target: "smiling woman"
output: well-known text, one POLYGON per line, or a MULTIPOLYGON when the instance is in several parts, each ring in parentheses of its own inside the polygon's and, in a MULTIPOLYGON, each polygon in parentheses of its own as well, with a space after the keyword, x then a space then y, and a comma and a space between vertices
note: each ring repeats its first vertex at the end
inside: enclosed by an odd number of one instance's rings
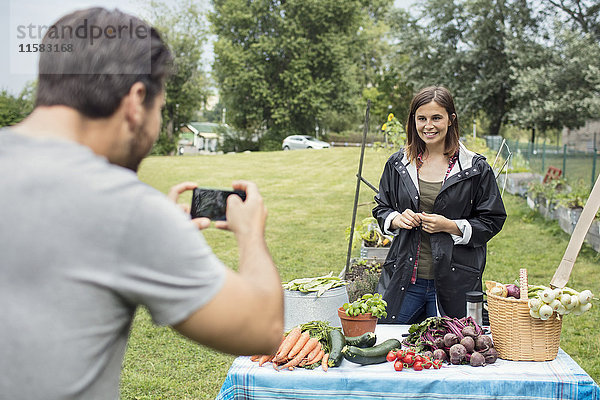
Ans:
POLYGON ((407 129, 407 146, 389 158, 380 181, 379 193, 375 198, 377 206, 372 210, 383 232, 395 236, 383 267, 377 290, 388 303, 388 318, 383 322, 412 324, 438 314, 464 318, 466 311, 466 291, 481 290, 481 280, 486 258, 486 243, 502 228, 506 215, 493 172, 484 157, 470 151, 459 143, 459 124, 452 96, 445 87, 427 87, 416 94, 411 103, 407 129))

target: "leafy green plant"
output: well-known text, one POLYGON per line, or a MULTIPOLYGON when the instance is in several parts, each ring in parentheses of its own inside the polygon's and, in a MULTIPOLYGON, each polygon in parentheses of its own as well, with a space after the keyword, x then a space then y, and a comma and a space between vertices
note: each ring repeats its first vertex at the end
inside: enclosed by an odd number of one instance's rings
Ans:
MULTIPOLYGON (((358 224, 355 225, 353 240, 353 247, 357 247, 360 242, 364 240, 366 247, 386 247, 391 245, 392 237, 389 236, 382 233, 374 217, 367 217, 358 224)), ((350 237, 350 226, 346 230, 346 235, 348 241, 350 237)))
POLYGON ((371 313, 373 316, 378 318, 387 316, 386 308, 388 303, 384 300, 383 301, 381 294, 377 293, 373 294, 368 293, 363 295, 362 297, 351 303, 344 303, 343 308, 348 316, 357 316, 362 314, 371 313))
POLYGON ((557 198, 561 196, 561 194, 568 191, 569 189, 564 180, 560 179, 556 179, 545 182, 539 182, 531 183, 529 187, 529 192, 533 198, 540 196, 547 200, 552 201, 557 198))
POLYGON ((557 195, 558 203, 568 208, 583 208, 585 205, 589 196, 590 191, 588 186, 582 180, 578 180, 576 184, 572 186, 571 190, 562 192, 557 195))
POLYGON ((359 259, 353 259, 349 269, 346 273, 345 277, 349 284, 346 287, 348 295, 349 301, 352 302, 360 298, 366 293, 375 293, 381 272, 381 262, 374 259, 369 259, 361 258, 359 259))
POLYGON ((395 114, 390 113, 387 118, 387 122, 382 125, 380 133, 384 135, 384 144, 380 144, 380 146, 384 147, 389 144, 392 144, 394 148, 398 148, 403 147, 406 141, 406 132, 400 121, 393 115, 395 114))

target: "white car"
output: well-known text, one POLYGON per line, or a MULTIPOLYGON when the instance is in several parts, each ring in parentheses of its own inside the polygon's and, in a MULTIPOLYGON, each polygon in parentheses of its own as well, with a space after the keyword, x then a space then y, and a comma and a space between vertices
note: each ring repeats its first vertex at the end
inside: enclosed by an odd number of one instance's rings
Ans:
POLYGON ((299 135, 294 135, 286 137, 283 141, 282 146, 282 150, 308 149, 319 149, 330 148, 330 144, 326 142, 317 139, 311 136, 299 135))

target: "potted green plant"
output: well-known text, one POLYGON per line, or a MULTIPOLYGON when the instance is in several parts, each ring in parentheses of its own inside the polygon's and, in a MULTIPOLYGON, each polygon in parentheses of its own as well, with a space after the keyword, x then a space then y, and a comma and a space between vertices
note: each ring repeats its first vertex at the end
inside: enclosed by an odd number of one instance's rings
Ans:
POLYGON ((382 260, 378 258, 352 258, 348 269, 345 273, 344 277, 347 284, 346 288, 349 302, 353 302, 368 293, 374 293, 376 289, 381 273, 382 260))
MULTIPOLYGON (((363 219, 360 223, 355 225, 353 241, 353 245, 361 244, 360 256, 363 258, 377 258, 383 261, 387 256, 393 237, 384 234, 380 229, 375 218, 371 217, 368 217, 363 219)), ((346 231, 349 240, 350 227, 348 227, 346 231)))
POLYGON ((338 315, 340 319, 343 331, 345 336, 359 336, 368 332, 374 332, 378 318, 387 316, 386 308, 387 304, 379 293, 371 294, 365 294, 365 295, 351 303, 346 303, 338 309, 338 315))

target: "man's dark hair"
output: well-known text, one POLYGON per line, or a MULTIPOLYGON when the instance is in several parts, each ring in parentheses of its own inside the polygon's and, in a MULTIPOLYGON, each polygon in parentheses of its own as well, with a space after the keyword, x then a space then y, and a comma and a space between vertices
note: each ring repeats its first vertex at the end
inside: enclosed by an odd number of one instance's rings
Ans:
POLYGON ((102 8, 92 8, 73 12, 63 17, 48 29, 42 41, 46 51, 40 52, 39 67, 39 78, 37 87, 36 106, 62 105, 74 108, 89 118, 103 118, 113 114, 134 83, 139 82, 143 83, 146 89, 145 106, 149 107, 162 90, 172 64, 172 57, 170 52, 157 31, 140 19, 117 10, 110 11, 102 8))

